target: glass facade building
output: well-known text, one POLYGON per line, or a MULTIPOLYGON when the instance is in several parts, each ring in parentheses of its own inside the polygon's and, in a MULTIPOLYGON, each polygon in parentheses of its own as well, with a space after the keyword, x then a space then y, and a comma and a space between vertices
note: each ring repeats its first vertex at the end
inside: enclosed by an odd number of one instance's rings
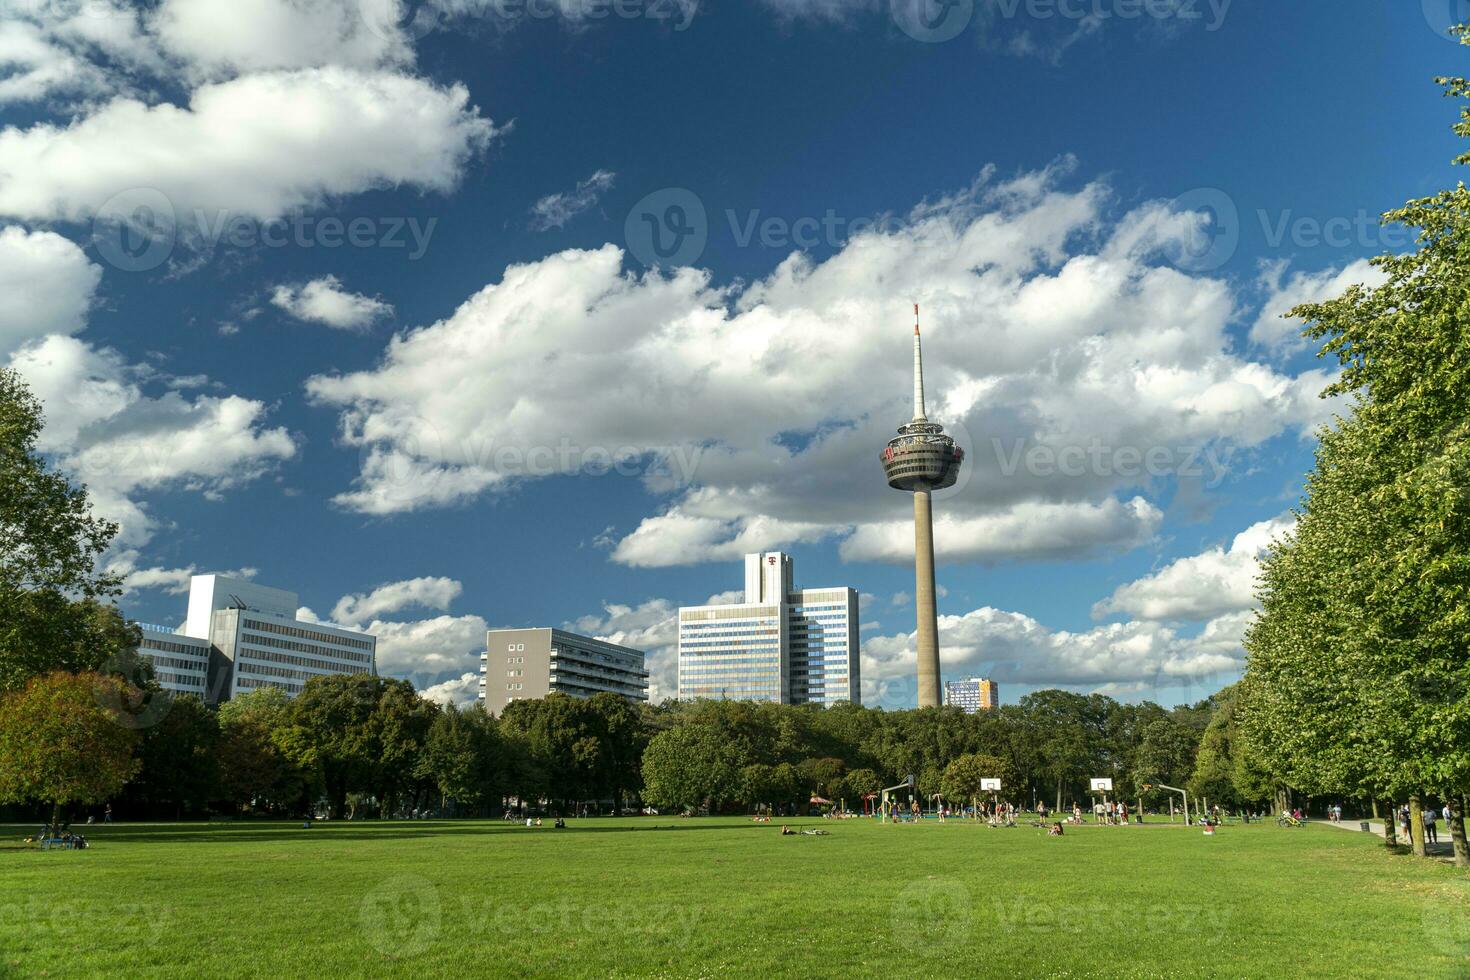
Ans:
POLYGON ((944 704, 961 708, 966 714, 973 714, 983 710, 991 710, 999 705, 998 685, 992 680, 981 678, 967 678, 962 680, 946 681, 944 688, 944 704))
POLYGON ((858 593, 848 588, 798 590, 793 587, 791 558, 778 552, 746 555, 744 603, 680 608, 678 626, 678 697, 792 703, 860 702, 860 681, 858 665, 858 593))

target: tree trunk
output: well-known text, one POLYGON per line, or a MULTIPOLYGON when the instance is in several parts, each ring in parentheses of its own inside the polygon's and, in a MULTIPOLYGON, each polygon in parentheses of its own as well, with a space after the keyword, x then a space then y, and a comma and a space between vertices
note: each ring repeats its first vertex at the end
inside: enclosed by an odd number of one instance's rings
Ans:
POLYGON ((59 801, 54 801, 51 824, 51 836, 55 836, 59 835, 60 829, 60 819, 61 805, 59 801))
POLYGON ((1396 814, 1392 800, 1386 801, 1385 816, 1383 820, 1385 846, 1391 848, 1396 847, 1396 814))
POLYGON ((1421 857, 1426 856, 1426 849, 1425 832, 1421 796, 1417 793, 1410 795, 1410 832, 1413 855, 1421 857))
POLYGON ((1371 801, 1372 805, 1372 819, 1379 819, 1380 815, 1379 813, 1378 802, 1375 798, 1371 801))
POLYGON ((1059 811, 1062 809, 1062 781, 1059 777, 1057 781, 1056 804, 1056 810, 1059 811))
POLYGON ((1447 821, 1453 844, 1455 863, 1457 867, 1465 868, 1470 867, 1470 848, 1467 844, 1464 819, 1464 808, 1466 800, 1462 798, 1451 801, 1452 815, 1447 821))

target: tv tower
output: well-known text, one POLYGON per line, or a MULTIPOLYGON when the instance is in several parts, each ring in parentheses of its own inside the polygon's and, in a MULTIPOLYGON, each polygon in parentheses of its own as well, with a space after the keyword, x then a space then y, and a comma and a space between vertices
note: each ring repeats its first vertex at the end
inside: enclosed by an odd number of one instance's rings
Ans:
POLYGON ((965 454, 938 424, 928 421, 925 407, 918 305, 916 303, 914 333, 914 418, 898 429, 898 437, 890 441, 881 456, 889 487, 914 494, 916 556, 917 672, 918 707, 938 706, 940 702, 940 664, 938 644, 931 499, 932 492, 948 488, 956 483, 965 454))

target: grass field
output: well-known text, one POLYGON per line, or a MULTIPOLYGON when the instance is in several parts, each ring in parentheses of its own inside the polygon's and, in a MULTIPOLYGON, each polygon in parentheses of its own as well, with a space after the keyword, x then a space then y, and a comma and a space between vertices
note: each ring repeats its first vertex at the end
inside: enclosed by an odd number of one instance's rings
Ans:
POLYGON ((566 831, 485 822, 404 823, 119 825, 95 828, 91 850, 43 853, 19 847, 27 828, 0 827, 0 971, 6 976, 423 976, 504 975, 823 976, 867 974, 946 976, 1470 977, 1470 877, 1443 864, 1387 853, 1377 838, 1325 828, 1227 827, 1213 839, 1183 827, 1078 828, 1055 840, 1032 828, 998 829, 958 822, 907 827, 804 819, 790 824, 830 830, 830 837, 780 837, 778 827, 734 819, 575 820, 566 831))

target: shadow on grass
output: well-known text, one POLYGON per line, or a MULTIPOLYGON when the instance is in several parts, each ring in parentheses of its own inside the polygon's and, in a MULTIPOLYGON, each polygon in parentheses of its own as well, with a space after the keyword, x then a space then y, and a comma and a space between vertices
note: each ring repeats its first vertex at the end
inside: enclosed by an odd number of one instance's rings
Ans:
MULTIPOLYGON (((233 822, 182 824, 94 825, 77 828, 94 846, 111 842, 197 844, 305 840, 370 840, 397 841, 439 838, 544 835, 555 837, 584 834, 620 834, 644 832, 765 831, 779 834, 779 824, 650 823, 627 826, 602 826, 572 821, 563 830, 547 825, 530 829, 519 823, 502 823, 442 821, 340 821, 314 823, 311 828, 304 828, 298 823, 233 822)), ((17 840, 33 834, 36 829, 21 825, 0 825, 0 852, 29 849, 17 840)), ((825 823, 819 818, 793 818, 787 822, 795 826, 825 823)))

